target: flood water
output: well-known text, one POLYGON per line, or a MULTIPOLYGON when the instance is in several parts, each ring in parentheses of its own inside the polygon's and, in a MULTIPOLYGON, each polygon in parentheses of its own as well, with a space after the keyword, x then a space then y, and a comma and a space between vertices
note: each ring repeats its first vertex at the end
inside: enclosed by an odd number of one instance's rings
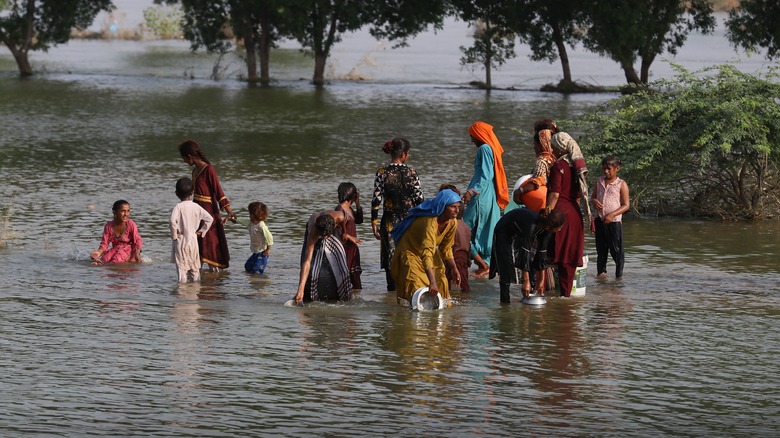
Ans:
MULTIPOLYGON (((780 430, 778 362, 780 339, 780 226, 778 222, 738 223, 625 216, 626 266, 623 281, 594 279, 595 265, 589 265, 586 297, 550 299, 545 307, 519 305, 517 288, 512 306, 499 306, 497 282, 473 279, 471 294, 456 294, 459 305, 441 312, 410 312, 385 291, 384 273, 379 270, 379 246, 367 225, 359 226, 364 290, 349 304, 284 307, 295 291, 303 223, 313 210, 335 207, 339 182, 355 182, 368 212, 374 170, 387 160, 380 146, 394 135, 407 136, 414 144, 410 163, 418 169, 426 195, 432 196, 441 182, 466 187, 473 170, 474 149, 466 130, 475 119, 492 123, 505 148, 506 173, 512 181, 532 168, 529 140, 511 128, 530 129, 536 118, 570 119, 615 96, 607 94, 563 96, 532 91, 540 84, 557 81, 557 66, 518 60, 494 76, 498 83, 523 90, 485 92, 458 87, 474 77, 456 66, 459 55, 441 48, 468 44, 462 27, 421 38, 408 49, 367 54, 377 43, 357 38, 346 40, 334 56, 333 79, 346 74, 358 63, 365 81, 335 81, 320 91, 308 85, 312 64, 290 48, 275 53, 274 88, 250 88, 230 75, 222 81, 209 80, 215 57, 189 54, 185 43, 77 41, 32 58, 42 75, 19 81, 10 55, 0 49, 0 239, 0 436, 530 436, 771 436, 780 430), (205 274, 201 284, 177 285, 167 230, 176 179, 190 174, 175 148, 186 137, 199 140, 217 169, 227 196, 245 220, 247 203, 260 199, 271 207, 268 223, 275 240, 266 277, 248 276, 241 267, 249 254, 248 233, 238 225, 226 226, 233 263, 224 274, 205 274), (127 198, 145 243, 143 265, 91 267, 87 255, 98 246, 103 224, 111 218, 111 203, 127 198)), ((736 58, 724 42, 698 36, 677 60, 696 67, 736 58)), ((620 84, 623 75, 608 61, 576 52, 574 65, 602 85, 620 84)), ((749 71, 762 67, 763 60, 751 58, 740 64, 749 71)), ((586 252, 595 260, 592 236, 587 237, 586 252)))

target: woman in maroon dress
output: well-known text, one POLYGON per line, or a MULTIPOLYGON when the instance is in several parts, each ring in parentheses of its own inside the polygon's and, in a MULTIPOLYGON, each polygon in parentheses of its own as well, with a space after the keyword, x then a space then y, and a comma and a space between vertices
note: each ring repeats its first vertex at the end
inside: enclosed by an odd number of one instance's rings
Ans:
POLYGON ((198 239, 201 261, 208 264, 211 271, 218 271, 228 267, 230 258, 223 224, 228 220, 235 221, 236 217, 232 210, 228 199, 223 192, 215 170, 198 144, 193 140, 187 140, 178 146, 183 161, 193 167, 192 177, 194 192, 193 201, 211 214, 214 219, 212 230, 198 239), (227 216, 223 220, 219 210, 227 211, 227 216))
POLYGON ((590 217, 590 210, 587 206, 588 189, 585 180, 587 172, 584 158, 575 140, 568 133, 560 132, 553 135, 551 141, 553 152, 558 159, 551 168, 548 182, 547 209, 560 211, 565 217, 565 222, 561 230, 551 237, 548 248, 548 258, 557 268, 561 296, 570 297, 577 266, 582 266, 582 260, 584 252, 584 237, 583 214, 579 204, 581 198, 585 202, 587 212, 590 217))
POLYGON ((340 235, 345 252, 347 264, 353 289, 358 290, 363 289, 360 278, 362 271, 360 263, 360 254, 358 246, 363 241, 357 238, 356 224, 363 224, 363 212, 359 200, 359 193, 355 185, 350 182, 342 182, 338 188, 338 194, 339 204, 334 210, 341 212, 345 215, 345 221, 343 229, 343 235, 340 235), (354 202, 355 210, 351 209, 354 202))

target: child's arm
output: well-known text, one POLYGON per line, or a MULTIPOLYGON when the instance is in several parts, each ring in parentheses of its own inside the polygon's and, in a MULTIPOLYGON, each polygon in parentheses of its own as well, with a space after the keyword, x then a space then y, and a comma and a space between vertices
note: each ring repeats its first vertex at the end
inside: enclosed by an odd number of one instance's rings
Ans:
POLYGON ((268 225, 263 224, 262 230, 267 247, 263 252, 263 256, 268 256, 270 253, 270 249, 274 242, 273 243, 273 238, 271 233, 267 226, 268 225))
POLYGON ((200 207, 200 219, 202 223, 201 227, 196 231, 196 234, 202 237, 211 227, 214 221, 213 216, 207 211, 202 207, 198 206, 200 207))
POLYGON ((130 246, 134 249, 133 256, 134 261, 140 263, 141 261, 141 253, 143 245, 143 241, 136 225, 134 222, 128 220, 128 224, 130 227, 129 231, 131 238, 132 245, 130 246))
POLYGON ((620 215, 628 211, 630 207, 629 196, 629 189, 627 184, 624 180, 621 185, 620 192, 620 202, 621 204, 619 208, 605 215, 604 222, 607 224, 612 222, 615 216, 620 215))
POLYGON ((100 264, 100 260, 103 254, 107 249, 109 244, 109 240, 110 236, 112 223, 109 222, 105 225, 102 237, 101 242, 98 249, 90 254, 90 256, 94 263, 100 264))

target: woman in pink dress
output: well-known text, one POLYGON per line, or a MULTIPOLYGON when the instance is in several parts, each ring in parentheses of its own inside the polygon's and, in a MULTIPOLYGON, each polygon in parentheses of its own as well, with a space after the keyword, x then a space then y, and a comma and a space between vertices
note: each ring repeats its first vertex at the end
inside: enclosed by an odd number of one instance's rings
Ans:
POLYGON ((124 200, 117 200, 112 207, 114 218, 112 221, 108 221, 104 228, 102 239, 99 249, 90 254, 93 264, 131 262, 141 262, 141 253, 143 242, 136 225, 133 221, 129 219, 130 213, 130 206, 128 202, 124 200))

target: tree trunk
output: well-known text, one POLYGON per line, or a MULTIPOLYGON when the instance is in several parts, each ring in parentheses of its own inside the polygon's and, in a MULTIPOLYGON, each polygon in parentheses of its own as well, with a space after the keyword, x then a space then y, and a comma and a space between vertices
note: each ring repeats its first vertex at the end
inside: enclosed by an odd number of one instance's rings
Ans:
POLYGON ((562 85, 571 85, 573 81, 572 80, 568 55, 558 24, 554 22, 552 25, 553 29, 553 38, 557 48, 563 72, 563 76, 562 85))
POLYGON ((28 77, 33 75, 33 70, 29 61, 28 52, 20 49, 12 44, 7 46, 11 52, 17 64, 20 76, 24 77, 28 77))
POLYGON ((485 63, 484 62, 485 72, 485 83, 486 87, 488 90, 492 89, 492 85, 491 64, 490 59, 487 59, 485 63))
POLYGON ((247 76, 248 82, 257 82, 257 69, 256 48, 253 27, 250 23, 246 24, 243 39, 246 52, 247 76))
POLYGON ((314 74, 312 82, 316 87, 321 87, 325 84, 324 77, 325 68, 326 66, 327 56, 322 48, 317 48, 315 51, 315 61, 314 74))
POLYGON ((642 56, 641 62, 640 79, 643 84, 649 84, 649 70, 651 65, 654 60, 655 56, 653 55, 646 57, 642 56))
POLYGON ((632 65, 627 65, 623 64, 622 67, 624 71, 626 79, 628 84, 640 85, 641 81, 635 70, 632 65))
POLYGON ((264 14, 261 18, 261 20, 259 50, 260 64, 260 82, 266 85, 270 83, 269 67, 270 57, 270 26, 267 14, 264 14))

